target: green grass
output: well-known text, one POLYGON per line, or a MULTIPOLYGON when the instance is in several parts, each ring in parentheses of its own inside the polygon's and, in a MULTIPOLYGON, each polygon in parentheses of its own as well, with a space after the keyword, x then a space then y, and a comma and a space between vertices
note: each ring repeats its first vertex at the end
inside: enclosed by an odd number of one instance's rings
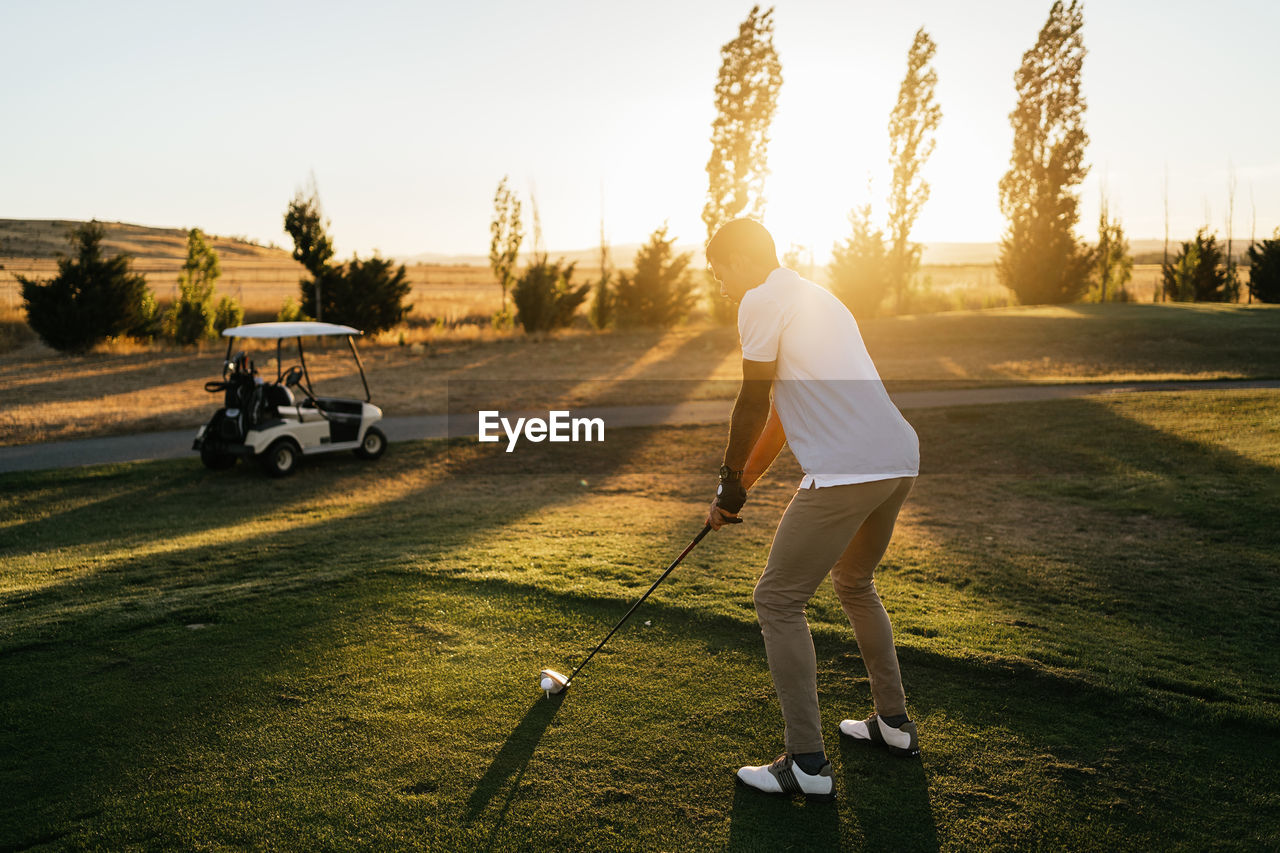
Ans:
POLYGON ((781 463, 747 504, 748 524, 708 538, 592 663, 568 694, 548 701, 535 688, 539 668, 571 669, 696 531, 723 443, 722 428, 634 429, 574 457, 544 446, 519 460, 438 443, 398 444, 376 465, 332 457, 311 462, 289 481, 268 481, 250 467, 212 474, 192 460, 0 477, 0 841, 0 849, 645 849, 1185 849, 1270 847, 1280 821, 1280 628, 1280 525, 1280 398, 1269 392, 1203 392, 915 412, 925 466, 877 583, 895 621, 910 708, 922 731, 922 760, 906 762, 840 742, 836 722, 869 711, 869 691, 854 642, 828 585, 811 606, 825 721, 841 799, 829 805, 763 798, 733 785, 735 767, 769 760, 781 750, 781 725, 749 596, 797 471, 781 463))
POLYGON ((885 380, 936 382, 942 379, 990 384, 1024 381, 1128 381, 1143 379, 1280 378, 1280 309, 1270 305, 1112 303, 1053 306, 1027 306, 878 319, 861 323, 868 347, 885 380))

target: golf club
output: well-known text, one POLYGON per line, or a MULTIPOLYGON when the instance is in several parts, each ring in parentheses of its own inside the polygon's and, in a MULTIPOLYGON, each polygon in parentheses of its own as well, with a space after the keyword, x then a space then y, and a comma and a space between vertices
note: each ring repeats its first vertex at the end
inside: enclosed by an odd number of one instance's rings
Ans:
MULTIPOLYGON (((658 586, 682 561, 711 530, 709 523, 695 537, 657 579, 645 594, 639 598, 599 644, 568 677, 554 670, 545 669, 540 672, 540 686, 548 694, 561 692, 567 688, 576 676, 658 586)), ((729 523, 740 523, 741 518, 725 519, 729 523)))

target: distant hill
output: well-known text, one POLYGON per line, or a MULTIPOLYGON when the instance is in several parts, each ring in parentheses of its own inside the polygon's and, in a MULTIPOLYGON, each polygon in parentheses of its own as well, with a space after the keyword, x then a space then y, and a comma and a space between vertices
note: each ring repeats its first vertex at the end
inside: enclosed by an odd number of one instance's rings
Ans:
MULTIPOLYGON (((74 220, 30 220, 0 219, 0 257, 55 258, 69 251, 67 233, 82 222, 74 220)), ((161 228, 114 222, 103 222, 106 232, 106 246, 111 251, 128 253, 140 260, 181 260, 185 258, 186 230, 177 228, 161 228)), ((925 245, 922 262, 928 265, 980 266, 995 264, 1000 246, 995 242, 936 242, 925 245)), ((244 237, 212 235, 211 239, 215 249, 225 261, 293 264, 290 253, 283 248, 261 245, 244 237)), ((469 266, 488 267, 488 256, 425 252, 395 257, 396 261, 410 265, 469 266)), ((1159 263, 1163 253, 1163 239, 1130 239, 1131 252, 1139 263, 1159 263)), ((599 247, 564 251, 547 251, 548 257, 576 262, 583 267, 593 267, 598 263, 599 247)), ((641 243, 609 246, 611 262, 620 267, 629 267, 641 243)), ((676 251, 693 253, 695 268, 705 264, 700 243, 675 246, 676 251)), ((1239 258, 1249 245, 1247 239, 1235 238, 1233 247, 1239 258)), ((1177 252, 1178 240, 1170 239, 1170 253, 1177 252)), ((521 256, 521 263, 527 263, 531 255, 527 252, 521 256)))
POLYGON ((930 265, 986 265, 995 263, 998 253, 998 243, 936 242, 925 244, 922 256, 922 263, 930 265))
MULTIPOLYGON (((998 252, 998 243, 936 243, 927 245, 924 252, 923 262, 927 264, 970 265, 985 265, 994 263, 998 252)), ((488 266, 488 256, 474 255, 454 255, 430 252, 395 258, 399 262, 409 264, 468 265, 488 266)), ((599 258, 599 247, 565 251, 547 251, 548 256, 553 260, 561 258, 587 266, 596 266, 599 258)), ((625 267, 630 265, 641 243, 614 245, 609 247, 611 262, 616 265, 625 267)), ((675 245, 674 250, 679 253, 692 252, 694 267, 701 267, 705 262, 702 244, 675 245)), ((531 256, 528 252, 521 256, 521 263, 527 262, 531 256)))
MULTIPOLYGON (((446 266, 489 266, 489 259, 487 255, 472 255, 426 252, 394 258, 397 262, 411 265, 418 264, 426 264, 446 266)), ((546 253, 551 260, 562 259, 584 265, 598 265, 600 250, 598 246, 594 248, 564 251, 556 251, 550 250, 546 253)), ((641 244, 637 243, 609 246, 610 263, 621 266, 629 266, 641 244)), ((696 262, 701 260, 701 246, 687 245, 674 247, 676 252, 694 252, 696 262)), ((532 258, 531 251, 520 254, 520 264, 528 263, 532 258)))
MULTIPOLYGON (((995 242, 987 243, 939 243, 926 244, 923 254, 922 263, 932 265, 986 265, 995 263, 999 254, 999 244, 995 242)), ((1163 255, 1164 239, 1130 239, 1130 252, 1137 263, 1160 263, 1163 255)), ((1233 252, 1239 258, 1247 248, 1248 240, 1236 237, 1234 241, 1233 252)), ((1178 250, 1178 241, 1171 238, 1169 248, 1171 256, 1178 250)), ((1220 243, 1225 249, 1225 239, 1220 237, 1220 243)))
MULTIPOLYGON (((83 222, 74 220, 26 220, 0 219, 0 257, 54 258, 69 252, 68 232, 83 222)), ((110 252, 125 252, 140 260, 185 258, 187 230, 175 228, 159 228, 115 222, 102 222, 106 232, 105 245, 110 252)), ((228 260, 259 260, 292 263, 290 253, 278 247, 262 246, 243 237, 207 235, 221 257, 228 260)))

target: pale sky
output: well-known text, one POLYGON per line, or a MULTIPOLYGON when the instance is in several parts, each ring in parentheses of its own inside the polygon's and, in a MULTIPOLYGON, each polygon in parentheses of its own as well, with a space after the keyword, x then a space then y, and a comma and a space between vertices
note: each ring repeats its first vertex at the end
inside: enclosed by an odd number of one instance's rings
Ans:
MULTIPOLYGON (((418 2, 26 2, 0 0, 0 117, 0 218, 94 218, 241 235, 290 246, 280 224, 290 196, 314 171, 339 254, 487 253, 492 194, 505 173, 526 201, 536 191, 547 247, 565 251, 598 245, 601 213, 610 243, 637 243, 665 221, 681 243, 699 244, 719 47, 734 36, 750 2, 418 2)), ((887 124, 913 33, 924 24, 936 42, 942 124, 927 172, 933 194, 912 235, 923 241, 994 241, 1003 231, 996 186, 1009 161, 1014 72, 1048 14, 1050 0, 889 3, 779 0, 775 41, 785 76, 771 145, 766 219, 781 248, 801 243, 824 255, 847 230, 846 213, 865 199, 869 176, 876 219, 883 219, 887 186, 887 124)), ((1247 238, 1255 208, 1259 237, 1280 225, 1280 116, 1270 105, 1280 76, 1278 3, 1223 0, 1209 6, 1184 0, 1094 0, 1085 4, 1087 162, 1094 167, 1082 190, 1082 233, 1093 236, 1102 179, 1131 239, 1162 237, 1164 171, 1168 169, 1172 237, 1186 239, 1204 221, 1224 234, 1229 167, 1237 177, 1234 233, 1247 238)))

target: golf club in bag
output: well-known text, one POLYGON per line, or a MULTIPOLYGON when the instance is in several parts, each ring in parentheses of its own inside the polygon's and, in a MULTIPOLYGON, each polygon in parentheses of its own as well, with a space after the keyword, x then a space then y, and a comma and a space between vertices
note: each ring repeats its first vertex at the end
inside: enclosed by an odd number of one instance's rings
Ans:
MULTIPOLYGON (((555 670, 545 669, 540 672, 540 686, 548 694, 561 692, 567 688, 576 676, 619 629, 636 610, 661 583, 712 529, 708 523, 665 570, 644 595, 640 597, 605 637, 567 678, 555 670)), ((725 519, 729 523, 739 523, 741 519, 725 519)))

